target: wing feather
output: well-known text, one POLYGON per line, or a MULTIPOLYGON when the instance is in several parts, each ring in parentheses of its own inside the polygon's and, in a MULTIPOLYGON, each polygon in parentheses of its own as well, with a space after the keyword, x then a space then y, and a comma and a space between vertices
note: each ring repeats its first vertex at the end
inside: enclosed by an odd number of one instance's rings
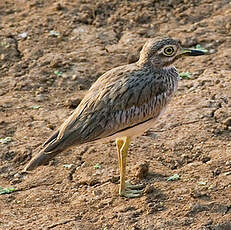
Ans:
POLYGON ((67 146, 72 145, 79 144, 107 137, 121 130, 153 118, 158 117, 164 107, 165 107, 176 88, 172 81, 168 82, 164 78, 160 78, 158 74, 155 76, 148 68, 146 72, 137 70, 137 66, 134 66, 135 72, 132 69, 130 64, 129 69, 125 66, 114 69, 106 73, 97 80, 90 89, 88 93, 74 112, 63 124, 60 128, 58 136, 56 132, 52 137, 56 138, 55 145, 59 142, 65 141, 67 146))

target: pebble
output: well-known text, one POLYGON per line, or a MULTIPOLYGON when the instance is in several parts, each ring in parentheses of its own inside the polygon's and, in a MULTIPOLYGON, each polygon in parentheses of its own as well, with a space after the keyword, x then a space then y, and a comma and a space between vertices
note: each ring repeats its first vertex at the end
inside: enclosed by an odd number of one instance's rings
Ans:
POLYGON ((57 3, 56 8, 57 11, 59 11, 63 10, 63 6, 59 3, 57 3))
POLYGON ((94 190, 93 193, 95 196, 100 196, 102 194, 102 190, 98 189, 99 190, 94 190))
POLYGON ((143 179, 147 177, 149 170, 149 162, 143 162, 145 163, 140 163, 137 167, 136 165, 135 172, 135 176, 140 179, 143 179))
POLYGON ((45 100, 45 96, 40 94, 39 93, 36 97, 36 101, 39 102, 41 102, 45 100))
POLYGON ((75 109, 80 103, 82 99, 81 98, 77 98, 75 99, 70 99, 66 100, 65 104, 68 108, 75 109))
POLYGON ((17 173, 13 175, 15 176, 13 177, 18 178, 22 178, 22 175, 19 173, 17 173))
POLYGON ((222 122, 227 126, 231 126, 231 117, 229 117, 222 122))
POLYGON ((77 80, 78 76, 75 74, 70 78, 74 81, 77 80))

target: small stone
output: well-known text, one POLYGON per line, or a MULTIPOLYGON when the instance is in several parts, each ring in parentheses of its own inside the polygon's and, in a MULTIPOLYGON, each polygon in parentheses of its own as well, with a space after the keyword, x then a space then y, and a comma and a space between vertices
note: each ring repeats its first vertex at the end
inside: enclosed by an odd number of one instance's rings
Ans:
POLYGON ((52 130, 56 129, 54 128, 56 127, 52 124, 49 124, 46 126, 52 130))
POLYGON ((128 54, 127 61, 128 65, 129 64, 137 62, 139 59, 139 55, 131 54, 129 56, 128 54))
POLYGON ((22 178, 22 174, 18 173, 17 173, 13 175, 15 176, 13 177, 18 178, 22 178))
POLYGON ((140 164, 136 166, 135 171, 135 176, 140 179, 145 179, 147 177, 149 170, 149 162, 143 162, 145 163, 140 163, 140 164))
POLYGON ((78 76, 75 74, 70 78, 74 81, 77 80, 78 76))
POLYGON ((93 180, 92 178, 89 182, 88 180, 88 185, 91 186, 93 186, 100 183, 98 180, 93 178, 93 180))
POLYGON ((210 49, 209 51, 209 55, 210 54, 216 53, 216 50, 214 49, 210 49))
POLYGON ((231 117, 229 117, 222 122, 227 126, 231 126, 231 117))
POLYGON ((206 163, 211 160, 211 157, 206 156, 204 157, 200 160, 204 163, 206 163))
POLYGON ((112 176, 110 179, 111 182, 114 183, 118 183, 120 178, 118 177, 120 176, 112 176))
POLYGON ((76 99, 68 99, 65 103, 65 105, 69 108, 74 109, 80 104, 81 100, 82 99, 78 98, 76 99))
POLYGON ((45 96, 41 94, 39 94, 37 95, 35 100, 37 101, 35 102, 41 102, 45 100, 45 96))
POLYGON ((60 33, 54 30, 52 30, 49 32, 49 36, 53 37, 57 37, 60 36, 60 33))
POLYGON ((99 190, 94 190, 93 193, 95 196, 99 196, 102 195, 102 190, 98 189, 99 190))
POLYGON ((227 23, 225 26, 226 29, 229 30, 230 30, 231 26, 231 24, 227 23))
POLYGON ((215 81, 215 84, 219 84, 220 82, 219 78, 218 80, 217 78, 215 81))
POLYGON ((221 170, 217 168, 218 169, 216 169, 212 172, 214 177, 220 175, 221 171, 221 170))
POLYGON ((25 38, 29 35, 28 34, 27 32, 24 32, 20 34, 17 36, 20 38, 25 38))
POLYGON ((56 8, 56 10, 60 11, 63 10, 63 6, 59 3, 57 3, 56 8))
POLYGON ((145 188, 145 193, 148 194, 155 193, 157 191, 154 187, 153 185, 147 185, 145 188))
POLYGON ((79 90, 85 90, 87 88, 83 85, 81 83, 78 87, 79 90))

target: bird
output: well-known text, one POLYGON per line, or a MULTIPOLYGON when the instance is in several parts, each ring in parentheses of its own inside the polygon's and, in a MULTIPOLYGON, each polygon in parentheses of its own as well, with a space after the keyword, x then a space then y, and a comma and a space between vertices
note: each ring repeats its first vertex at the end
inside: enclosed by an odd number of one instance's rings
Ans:
POLYGON ((64 122, 44 143, 41 150, 31 159, 24 169, 26 172, 46 163, 58 154, 68 148, 90 142, 110 140, 115 140, 117 149, 120 175, 119 194, 121 197, 134 198, 141 196, 143 192, 142 184, 135 185, 126 180, 126 161, 128 153, 128 149, 132 138, 141 135, 155 124, 155 122, 166 108, 177 89, 178 83, 180 78, 177 70, 173 64, 176 60, 185 56, 197 56, 205 54, 205 50, 197 49, 182 48, 180 41, 169 37, 161 37, 157 37, 148 39, 140 52, 140 56, 137 62, 117 67, 108 71, 98 78, 96 82, 92 85, 87 93, 73 113, 64 122))

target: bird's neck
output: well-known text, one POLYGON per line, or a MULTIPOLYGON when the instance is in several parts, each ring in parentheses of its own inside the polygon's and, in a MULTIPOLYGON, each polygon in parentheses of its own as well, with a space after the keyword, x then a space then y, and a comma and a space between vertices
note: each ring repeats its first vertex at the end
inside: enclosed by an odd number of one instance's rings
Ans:
POLYGON ((158 71, 170 71, 175 70, 176 72, 176 68, 172 64, 164 66, 161 64, 157 65, 159 64, 154 65, 151 61, 142 59, 140 59, 139 61, 138 59, 137 65, 145 68, 152 69, 156 72, 156 71, 160 72, 158 71))
POLYGON ((176 70, 175 66, 173 65, 167 65, 169 66, 165 66, 161 69, 168 71, 173 69, 176 70))

